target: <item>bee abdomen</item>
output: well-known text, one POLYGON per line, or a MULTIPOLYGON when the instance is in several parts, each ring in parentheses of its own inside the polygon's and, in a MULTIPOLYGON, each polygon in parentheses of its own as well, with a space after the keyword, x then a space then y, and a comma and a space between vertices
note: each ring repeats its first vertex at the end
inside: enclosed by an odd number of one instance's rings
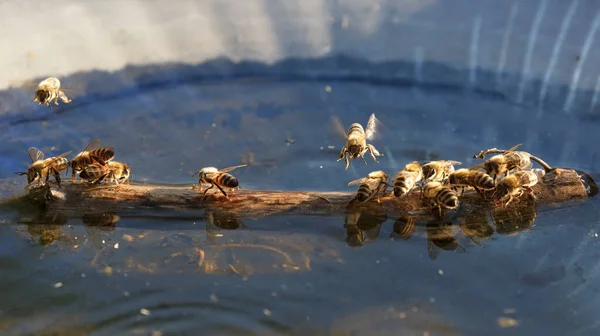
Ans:
POLYGON ((62 170, 67 169, 70 163, 68 159, 66 158, 59 158, 59 159, 55 166, 57 170, 61 171, 62 170))
POLYGON ((232 175, 227 173, 223 173, 216 178, 215 182, 220 185, 226 187, 230 188, 234 188, 239 186, 239 181, 232 175))
POLYGON ((473 184, 477 187, 483 188, 486 189, 492 189, 496 186, 495 185, 493 178, 487 174, 483 173, 479 173, 474 176, 473 181, 474 179, 473 184))
POLYGON ((356 199, 359 201, 363 202, 369 199, 373 192, 367 184, 361 184, 357 192, 356 199))
POLYGON ((396 197, 406 194, 409 190, 409 187, 407 186, 406 179, 404 176, 399 176, 396 180, 394 184, 393 192, 396 197))
POLYGON ((97 148, 90 152, 89 151, 89 156, 94 156, 99 158, 103 160, 104 161, 108 161, 112 160, 115 156, 115 151, 111 148, 97 148))
POLYGON ((457 208, 459 202, 457 194, 452 189, 448 188, 443 188, 437 193, 436 197, 439 202, 447 208, 452 209, 457 208))

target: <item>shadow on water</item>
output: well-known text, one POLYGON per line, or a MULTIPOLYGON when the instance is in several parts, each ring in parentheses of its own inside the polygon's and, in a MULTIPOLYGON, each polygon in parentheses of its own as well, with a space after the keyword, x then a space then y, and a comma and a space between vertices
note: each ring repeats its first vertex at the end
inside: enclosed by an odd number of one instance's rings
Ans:
MULTIPOLYGON (((0 329, 7 333, 172 333, 196 331, 271 334, 329 334, 386 330, 424 335, 532 333, 591 333, 598 328, 597 280, 600 275, 598 259, 598 202, 597 198, 537 208, 533 206, 457 213, 429 222, 418 216, 390 218, 381 210, 364 213, 349 205, 344 217, 288 216, 241 218, 214 208, 194 215, 150 210, 145 214, 93 210, 78 219, 32 207, 0 211, 0 285, 5 289, 0 307, 0 329)), ((48 153, 82 149, 93 137, 116 148, 117 158, 131 164, 135 180, 189 184, 196 182, 190 175, 202 166, 224 167, 247 162, 248 167, 235 172, 243 188, 280 189, 347 190, 346 184, 376 168, 394 172, 411 160, 456 159, 470 166, 472 155, 485 147, 510 147, 517 143, 554 165, 596 171, 597 121, 551 111, 535 122, 524 122, 528 109, 488 86, 482 69, 480 87, 470 91, 459 85, 413 81, 414 64, 399 62, 372 63, 344 56, 309 60, 291 59, 270 65, 221 59, 194 66, 176 64, 130 67, 111 73, 98 71, 76 74, 64 79, 65 84, 84 93, 69 104, 48 109, 28 104, 19 88, 2 91, 0 193, 5 196, 21 193, 25 182, 12 174, 28 165, 27 146, 36 146, 48 153), (373 111, 385 125, 376 144, 385 155, 378 164, 353 162, 347 172, 336 159, 343 141, 332 134, 329 119, 338 114, 346 126, 355 121, 364 122, 373 111)), ((435 77, 463 77, 464 71, 432 63, 422 65, 435 77)))

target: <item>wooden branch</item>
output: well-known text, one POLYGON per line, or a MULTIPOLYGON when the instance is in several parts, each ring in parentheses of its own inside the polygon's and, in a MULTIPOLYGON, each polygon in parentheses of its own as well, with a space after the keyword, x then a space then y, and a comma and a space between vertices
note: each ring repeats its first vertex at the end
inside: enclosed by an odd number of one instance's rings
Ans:
MULTIPOLYGON (((200 210, 217 211, 234 215, 238 218, 280 215, 308 215, 325 216, 340 215, 358 211, 363 212, 381 213, 391 216, 407 216, 411 215, 430 216, 437 216, 437 211, 433 211, 427 202, 420 199, 420 192, 414 192, 403 198, 397 198, 392 195, 381 197, 380 202, 375 199, 362 203, 354 201, 355 191, 349 192, 274 191, 260 190, 237 190, 229 194, 229 200, 219 193, 210 194, 202 203, 201 193, 190 186, 149 184, 115 185, 100 185, 96 186, 83 182, 71 183, 66 180, 63 184, 64 192, 54 187, 36 187, 29 189, 28 194, 4 202, 3 206, 14 206, 24 203, 34 203, 43 205, 45 209, 62 213, 69 217, 80 217, 87 214, 114 212, 119 213, 147 213, 159 209, 170 209, 178 212, 203 214, 200 210)), ((588 193, 579 173, 571 169, 558 169, 551 170, 533 189, 536 197, 535 204, 540 205, 588 197, 588 193)), ((459 213, 472 213, 480 209, 493 208, 489 200, 485 200, 475 192, 467 190, 460 200, 459 213)), ((515 207, 522 203, 526 196, 513 202, 515 207)))

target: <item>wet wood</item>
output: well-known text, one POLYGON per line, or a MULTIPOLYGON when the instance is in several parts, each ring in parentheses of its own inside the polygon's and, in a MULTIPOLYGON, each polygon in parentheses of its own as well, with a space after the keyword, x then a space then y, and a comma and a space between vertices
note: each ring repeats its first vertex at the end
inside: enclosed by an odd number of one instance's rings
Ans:
MULTIPOLYGON (((72 183, 64 181, 62 191, 55 186, 29 189, 28 194, 5 202, 4 207, 21 203, 35 203, 43 205, 47 208, 70 216, 81 216, 91 213, 116 212, 146 212, 159 209, 167 209, 183 212, 200 213, 201 209, 223 211, 241 218, 280 215, 309 215, 326 216, 347 213, 350 203, 353 211, 371 212, 382 212, 391 216, 399 216, 411 214, 437 215, 426 202, 420 199, 420 192, 414 192, 403 198, 397 198, 392 195, 381 197, 379 202, 375 199, 363 203, 352 201, 356 191, 346 192, 278 191, 274 190, 237 190, 229 194, 229 200, 219 193, 210 194, 203 202, 201 193, 190 186, 149 184, 115 185, 91 185, 87 183, 72 183)), ((536 197, 535 204, 540 205, 587 197, 586 189, 577 172, 569 169, 555 169, 550 172, 533 188, 536 197)), ((492 208, 490 200, 485 200, 474 191, 466 190, 464 195, 460 198, 461 211, 476 211, 478 207, 492 208)), ((518 206, 527 196, 513 202, 518 206)))

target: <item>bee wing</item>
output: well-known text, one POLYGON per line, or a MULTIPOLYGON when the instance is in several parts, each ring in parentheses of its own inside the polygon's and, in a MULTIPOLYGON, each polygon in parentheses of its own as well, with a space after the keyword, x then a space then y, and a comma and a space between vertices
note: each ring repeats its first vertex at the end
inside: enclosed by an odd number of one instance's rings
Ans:
POLYGON ((352 181, 348 183, 348 187, 349 186, 357 184, 362 183, 368 179, 369 178, 364 177, 362 178, 360 178, 352 181))
POLYGON ((366 139, 369 140, 373 139, 379 127, 382 123, 376 118, 374 113, 372 113, 367 123, 366 130, 365 128, 366 139))
POLYGON ((88 152, 95 148, 99 145, 99 139, 94 139, 84 148, 83 152, 88 152))
POLYGON ((13 81, 9 82, 9 84, 10 87, 14 87, 26 89, 29 89, 38 88, 36 87, 40 84, 38 82, 28 81, 13 81))
POLYGON ((242 164, 244 165, 239 165, 235 166, 227 167, 219 170, 220 173, 224 173, 229 172, 235 169, 247 166, 247 164, 242 164))
POLYGON ((336 134, 344 139, 347 139, 347 132, 344 127, 339 117, 334 115, 334 116, 331 117, 331 120, 333 124, 334 130, 336 134))
POLYGON ((28 149, 28 153, 33 163, 39 160, 44 160, 45 158, 45 156, 42 151, 37 148, 33 147, 29 147, 28 149))
POLYGON ((54 157, 56 158, 62 158, 67 156, 71 154, 72 152, 73 151, 69 151, 65 152, 57 156, 54 157))
POLYGON ((101 157, 91 155, 90 158, 92 162, 91 166, 92 165, 106 166, 106 162, 100 158, 101 157))
POLYGON ((450 166, 462 165, 462 162, 451 160, 445 160, 443 165, 450 166))
POLYGON ((473 170, 484 172, 486 172, 484 168, 485 161, 483 162, 482 162, 468 169, 473 170))

